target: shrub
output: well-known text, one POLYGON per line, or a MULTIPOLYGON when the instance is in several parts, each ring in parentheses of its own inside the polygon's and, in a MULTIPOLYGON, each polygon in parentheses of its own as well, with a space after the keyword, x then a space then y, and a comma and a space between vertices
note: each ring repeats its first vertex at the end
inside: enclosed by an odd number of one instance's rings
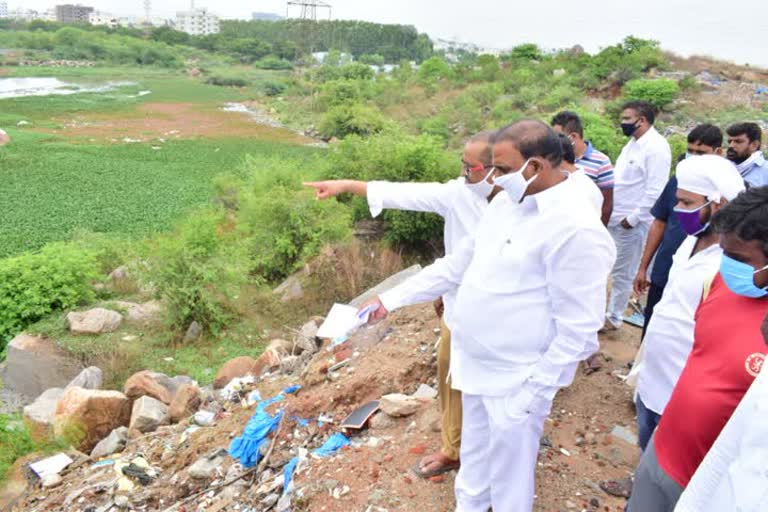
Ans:
POLYGON ((363 94, 361 84, 358 80, 341 79, 327 82, 320 87, 318 101, 321 106, 325 108, 337 106, 357 102, 363 99, 363 94))
POLYGON ((659 79, 640 79, 632 80, 625 84, 624 89, 624 94, 628 100, 642 100, 647 101, 662 109, 670 104, 677 98, 680 93, 680 88, 677 82, 670 79, 663 78, 659 79))
POLYGON ((368 65, 373 65, 380 66, 385 64, 385 59, 382 55, 374 54, 364 54, 359 57, 358 62, 368 65))
POLYGON ((218 210, 204 210, 193 214, 179 224, 174 232, 157 240, 150 254, 148 276, 155 286, 157 293, 167 305, 169 327, 180 334, 192 321, 196 321, 209 332, 216 334, 232 319, 233 311, 232 304, 246 276, 246 261, 242 248, 231 233, 227 233, 223 216, 218 210))
POLYGON ((284 82, 276 81, 267 81, 262 84, 262 89, 266 95, 271 97, 280 95, 284 93, 288 88, 288 84, 284 82))
POLYGON ((338 69, 339 76, 348 80, 369 80, 375 77, 375 73, 368 65, 355 62, 343 66, 338 69))
POLYGON ((270 70, 293 70, 293 64, 286 60, 273 56, 267 56, 255 62, 254 65, 256 68, 270 70))
POLYGON ((40 251, 0 260, 0 353, 2 353, 8 341, 27 326, 53 311, 70 308, 94 298, 93 282, 98 276, 98 262, 95 254, 67 244, 51 244, 40 251))
POLYGON ((237 77, 211 76, 206 82, 212 85, 228 87, 245 87, 249 85, 249 82, 245 79, 237 77))
POLYGON ((322 136, 329 139, 334 137, 341 138, 354 134, 366 136, 379 132, 384 128, 385 120, 380 111, 376 107, 355 103, 353 104, 339 105, 329 110, 322 119, 319 125, 319 130, 322 136))
MULTIPOLYGON (((418 136, 408 135, 395 130, 389 131, 367 138, 352 136, 335 146, 328 158, 324 175, 328 179, 386 180, 400 182, 444 182, 458 175, 458 163, 454 156, 444 151, 438 139, 424 135, 418 136)), ((392 243, 414 248, 437 247, 442 237, 442 219, 438 216, 431 214, 386 210, 382 215, 387 224, 385 239, 392 243)), ((353 202, 356 219, 370 218, 364 199, 356 198, 353 202)))

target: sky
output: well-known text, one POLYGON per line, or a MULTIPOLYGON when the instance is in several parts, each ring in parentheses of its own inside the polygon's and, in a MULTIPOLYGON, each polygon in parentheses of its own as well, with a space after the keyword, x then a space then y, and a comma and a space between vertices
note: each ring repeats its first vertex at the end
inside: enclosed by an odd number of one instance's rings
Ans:
MULTIPOLYGON (((430 36, 474 43, 484 47, 504 49, 521 43, 532 42, 544 48, 564 48, 579 44, 591 52, 620 41, 628 34, 661 41, 663 48, 682 55, 707 55, 741 64, 768 67, 768 0, 745 0, 732 3, 719 0, 538 0, 530 1, 496 0, 326 0, 333 5, 332 14, 334 19, 357 19, 376 22, 413 25, 430 36)), ((196 7, 205 7, 224 18, 250 18, 252 12, 271 12, 286 15, 286 0, 196 0, 196 7)), ((79 2, 119 16, 143 14, 143 0, 79 0, 79 2)), ((175 11, 189 8, 189 0, 152 0, 153 16, 174 17, 175 11)), ((10 8, 20 7, 43 10, 53 5, 56 0, 7 0, 10 8)))

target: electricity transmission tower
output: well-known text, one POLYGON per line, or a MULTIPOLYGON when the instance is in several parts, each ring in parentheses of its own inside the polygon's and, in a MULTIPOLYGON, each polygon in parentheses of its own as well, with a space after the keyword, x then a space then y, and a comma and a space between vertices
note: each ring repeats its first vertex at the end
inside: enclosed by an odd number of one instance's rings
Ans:
POLYGON ((298 0, 290 0, 287 2, 286 17, 290 17, 290 10, 291 6, 300 7, 300 15, 297 19, 312 21, 317 21, 317 13, 318 9, 328 9, 328 19, 331 20, 331 5, 326 2, 319 0, 306 0, 302 1, 298 0))
POLYGON ((145 21, 148 25, 149 24, 151 23, 150 19, 151 11, 151 0, 144 0, 143 3, 145 15, 145 21))

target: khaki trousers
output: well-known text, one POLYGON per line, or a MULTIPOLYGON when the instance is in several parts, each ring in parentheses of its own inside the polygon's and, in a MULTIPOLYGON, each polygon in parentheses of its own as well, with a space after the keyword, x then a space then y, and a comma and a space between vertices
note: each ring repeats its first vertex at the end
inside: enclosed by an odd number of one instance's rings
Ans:
POLYGON ((442 443, 441 452, 447 457, 453 460, 459 460, 462 428, 462 396, 460 391, 451 388, 451 383, 449 377, 451 346, 451 333, 445 322, 441 320, 441 337, 438 349, 437 360, 438 396, 440 404, 442 419, 442 443))

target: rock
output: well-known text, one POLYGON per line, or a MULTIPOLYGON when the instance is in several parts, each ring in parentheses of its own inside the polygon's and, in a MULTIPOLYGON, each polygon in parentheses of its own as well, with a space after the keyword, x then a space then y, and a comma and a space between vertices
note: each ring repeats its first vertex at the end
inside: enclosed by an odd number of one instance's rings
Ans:
POLYGON ((100 334, 115 331, 120 325, 122 321, 122 316, 118 312, 102 308, 96 308, 83 312, 70 312, 67 316, 67 320, 70 332, 77 335, 86 334, 100 334))
POLYGON ((275 493, 272 493, 265 497, 261 502, 265 507, 266 511, 272 507, 277 504, 278 500, 280 499, 280 495, 275 493))
POLYGON ((51 388, 42 393, 31 405, 24 407, 23 412, 24 421, 29 429, 33 439, 40 441, 50 438, 53 432, 53 426, 57 405, 59 400, 64 393, 64 389, 60 388, 51 388))
POLYGON ((183 343, 191 343, 199 339, 202 334, 202 327, 197 321, 193 321, 189 326, 187 330, 183 339, 183 343))
POLYGON ((51 488, 56 487, 62 483, 63 479, 59 474, 53 473, 55 474, 49 474, 44 476, 41 480, 41 484, 43 488, 51 488))
POLYGON ((128 439, 128 428, 122 426, 112 431, 106 438, 105 438, 98 443, 91 452, 90 456, 94 459, 98 459, 124 450, 128 439))
POLYGON ((199 408, 202 402, 200 389, 195 384, 182 384, 179 388, 170 404, 169 411, 170 419, 171 423, 176 423, 194 414, 199 408))
POLYGON ((349 304, 355 307, 359 307, 380 294, 400 284, 420 271, 422 267, 417 264, 406 269, 391 276, 351 301, 349 304))
POLYGON ((171 403, 178 387, 175 381, 164 374, 143 370, 132 375, 126 382, 124 386, 124 392, 132 401, 142 396, 149 396, 158 400, 167 405, 171 403))
POLYGON ((611 436, 615 439, 621 440, 634 446, 638 445, 638 440, 637 435, 633 432, 624 427, 616 424, 611 432, 611 436))
POLYGON ((224 457, 214 456, 215 457, 206 456, 199 459, 188 468, 188 473, 191 478, 196 479, 208 479, 213 477, 218 474, 218 469, 224 461, 224 457))
POLYGON ((2 380, 5 387, 30 399, 37 397, 46 390, 53 387, 59 387, 63 388, 82 370, 82 366, 66 353, 52 340, 22 333, 17 336, 7 345, 6 360, 2 374, 2 380))
POLYGON ((591 445, 593 445, 597 444, 597 437, 594 433, 590 432, 587 432, 584 437, 585 441, 591 445))
POLYGON ((256 375, 254 372, 257 361, 251 357, 245 356, 240 356, 229 361, 222 366, 215 378, 213 384, 214 389, 220 389, 226 386, 233 378, 244 377, 247 375, 256 375))
POLYGON ((280 371, 285 374, 290 375, 298 373, 302 369, 302 365, 303 359, 298 356, 287 356, 281 360, 280 365, 280 371))
POLYGON ((118 301, 113 304, 125 310, 126 310, 126 319, 131 322, 146 324, 156 319, 162 312, 162 304, 158 301, 151 301, 141 304, 130 302, 118 301))
POLYGON ((273 290, 273 294, 280 295, 281 302, 288 302, 300 299, 304 297, 304 290, 298 273, 290 276, 273 290))
POLYGON ((101 369, 94 366, 92 366, 85 369, 79 374, 67 385, 66 389, 73 387, 80 387, 86 389, 100 389, 103 382, 103 373, 101 369))
POLYGON ((70 439, 81 451, 89 453, 97 443, 118 427, 127 425, 130 419, 130 400, 123 394, 117 391, 89 390, 77 387, 73 387, 66 390, 58 403, 54 420, 54 435, 70 439))
POLYGON ((170 420, 168 406, 161 401, 149 396, 143 396, 134 401, 130 423, 130 430, 143 433, 154 432, 159 426, 168 424, 170 420))
POLYGON ((127 267, 123 265, 124 266, 120 266, 111 272, 108 277, 114 282, 124 280, 129 278, 129 273, 127 267))
POLYGON ((573 509, 577 508, 577 505, 571 501, 567 500, 565 503, 566 508, 569 509, 573 509))
POLYGON ((596 509, 600 507, 600 502, 598 498, 596 497, 592 497, 589 502, 591 507, 596 508, 596 509))
POLYGON ((114 503, 117 508, 123 509, 128 508, 129 504, 129 499, 127 496, 123 495, 117 495, 114 499, 114 503))
POLYGON ((401 394, 389 394, 381 397, 380 402, 380 409, 390 416, 395 417, 402 417, 412 415, 421 407, 422 403, 419 399, 409 396, 401 394))
POLYGON ((178 376, 174 376, 171 380, 177 390, 183 385, 188 384, 197 385, 196 381, 190 377, 183 375, 178 376))
POLYGON ((304 324, 300 330, 300 334, 297 338, 296 343, 297 347, 302 353, 307 352, 314 354, 319 348, 318 340, 316 336, 320 325, 322 324, 322 318, 313 318, 313 319, 304 324))
POLYGON ((411 395, 415 398, 433 399, 438 396, 438 391, 431 387, 425 384, 421 384, 418 389, 411 395))

